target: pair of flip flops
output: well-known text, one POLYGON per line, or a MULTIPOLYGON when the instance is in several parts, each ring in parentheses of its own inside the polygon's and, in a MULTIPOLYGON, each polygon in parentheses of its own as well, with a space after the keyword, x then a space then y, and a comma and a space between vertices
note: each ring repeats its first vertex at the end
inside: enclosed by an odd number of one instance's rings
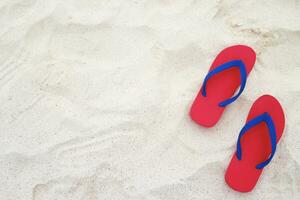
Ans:
MULTIPOLYGON (((252 190, 256 184, 264 168, 271 162, 276 150, 276 146, 282 135, 285 124, 285 119, 282 107, 277 99, 270 95, 263 95, 254 102, 250 110, 245 123, 238 136, 236 152, 234 154, 226 171, 225 180, 228 185, 235 190, 241 192, 248 192, 252 190)), ((197 123, 205 127, 211 127, 216 124, 227 106, 235 101, 242 93, 245 87, 247 78, 255 63, 256 55, 253 49, 247 46, 241 45, 235 45, 227 48, 220 52, 214 61, 203 83, 201 88, 192 105, 190 112, 191 118, 197 123), (238 88, 240 90, 235 94, 238 88)))

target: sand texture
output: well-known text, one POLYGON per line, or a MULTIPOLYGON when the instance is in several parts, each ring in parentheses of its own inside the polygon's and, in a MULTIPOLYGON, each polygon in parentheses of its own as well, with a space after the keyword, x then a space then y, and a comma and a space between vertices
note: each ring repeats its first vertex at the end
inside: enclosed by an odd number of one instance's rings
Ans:
POLYGON ((73 0, 0 0, 0 200, 193 200, 228 199, 263 200, 300 199, 300 0, 246 1, 228 0, 73 0), (251 104, 262 94, 271 94, 281 101, 286 115, 286 127, 273 161, 265 170, 253 192, 242 195, 230 189, 224 182, 224 173, 236 146, 237 135, 243 125, 251 104), (210 129, 203 128, 192 122, 188 115, 189 108, 213 59, 219 51, 232 44, 245 44, 254 48, 257 54, 257 60, 242 96, 233 104, 228 107, 217 125, 210 129))

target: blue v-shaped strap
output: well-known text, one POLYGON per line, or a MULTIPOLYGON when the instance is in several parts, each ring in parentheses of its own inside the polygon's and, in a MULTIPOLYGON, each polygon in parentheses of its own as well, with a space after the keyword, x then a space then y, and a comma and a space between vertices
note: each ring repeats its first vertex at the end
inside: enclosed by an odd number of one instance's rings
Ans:
POLYGON ((232 60, 221 65, 210 71, 205 78, 203 83, 202 90, 202 94, 205 98, 206 94, 206 86, 207 82, 210 78, 216 74, 233 67, 237 67, 240 69, 241 79, 241 83, 239 92, 233 97, 219 103, 220 108, 221 107, 224 107, 233 102, 240 96, 244 89, 246 84, 247 74, 246 69, 244 63, 240 60, 232 60))
POLYGON ((237 150, 236 155, 239 161, 240 160, 242 159, 242 154, 241 141, 240 143, 241 138, 249 129, 258 124, 262 122, 265 122, 269 130, 269 134, 271 143, 271 147, 272 149, 271 154, 267 160, 261 163, 256 166, 257 169, 261 169, 263 168, 270 163, 275 153, 276 149, 276 132, 274 124, 272 119, 268 113, 264 113, 258 116, 246 123, 246 124, 242 129, 238 137, 237 146, 237 150))

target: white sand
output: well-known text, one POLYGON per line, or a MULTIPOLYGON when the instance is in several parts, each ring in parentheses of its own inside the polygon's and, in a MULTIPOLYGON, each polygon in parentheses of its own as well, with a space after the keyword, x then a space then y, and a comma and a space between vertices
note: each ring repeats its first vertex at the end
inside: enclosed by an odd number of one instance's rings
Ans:
POLYGON ((223 0, 184 0, 180 1, 162 0, 111 1, 97 0, 0 0, 0 199, 5 200, 96 200, 140 200, 245 199, 249 200, 268 199, 300 199, 300 81, 300 2, 296 0, 251 1, 223 0), (272 94, 280 100, 285 110, 287 125, 275 157, 271 165, 267 167, 253 193, 243 194, 232 191, 224 182, 224 172, 234 151, 237 135, 254 100, 265 93, 272 94), (237 102, 229 106, 215 128, 205 129, 192 122, 188 116, 188 110, 214 57, 224 47, 239 43, 252 46, 257 51, 257 62, 249 78, 244 92, 237 102))

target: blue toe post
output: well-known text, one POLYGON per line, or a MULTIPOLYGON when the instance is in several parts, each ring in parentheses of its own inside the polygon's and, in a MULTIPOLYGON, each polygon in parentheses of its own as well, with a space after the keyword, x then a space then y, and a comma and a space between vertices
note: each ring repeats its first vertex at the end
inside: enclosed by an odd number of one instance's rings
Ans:
POLYGON ((241 84, 239 92, 234 96, 226 100, 219 103, 220 108, 221 107, 224 107, 233 102, 241 95, 244 89, 246 84, 247 74, 246 69, 244 63, 240 60, 232 60, 221 65, 210 71, 205 78, 203 83, 202 90, 202 95, 205 97, 207 94, 206 89, 207 81, 213 76, 225 70, 229 69, 233 67, 237 67, 240 69, 241 79, 241 84))
POLYGON ((240 141, 242 136, 251 128, 257 125, 262 122, 265 122, 267 125, 269 130, 269 134, 270 138, 272 151, 268 159, 265 161, 261 163, 256 166, 256 169, 261 169, 263 168, 270 163, 275 153, 276 149, 276 144, 277 146, 276 139, 276 130, 273 121, 271 117, 268 113, 264 113, 247 122, 240 132, 237 142, 237 148, 236 155, 239 161, 240 160, 242 159, 242 150, 241 143, 240 141))

